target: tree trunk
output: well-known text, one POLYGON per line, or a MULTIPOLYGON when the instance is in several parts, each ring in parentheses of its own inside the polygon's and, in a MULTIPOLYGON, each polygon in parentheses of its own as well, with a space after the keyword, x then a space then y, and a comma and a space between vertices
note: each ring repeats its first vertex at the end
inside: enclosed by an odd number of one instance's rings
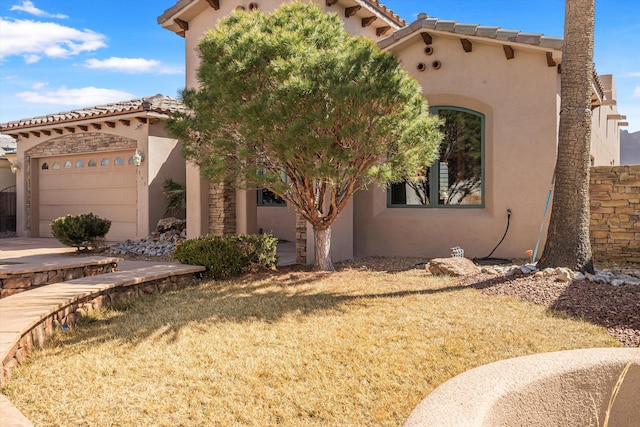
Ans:
POLYGON ((538 266, 542 268, 551 267, 567 267, 575 270, 593 272, 593 263, 589 232, 590 213, 589 208, 589 178, 591 131, 591 85, 594 73, 593 64, 594 28, 594 0, 566 0, 565 31, 561 76, 561 105, 553 203, 546 244, 538 266))
POLYGON ((331 258, 330 248, 331 246, 331 226, 324 228, 314 228, 315 252, 315 269, 325 271, 334 271, 334 267, 331 258))

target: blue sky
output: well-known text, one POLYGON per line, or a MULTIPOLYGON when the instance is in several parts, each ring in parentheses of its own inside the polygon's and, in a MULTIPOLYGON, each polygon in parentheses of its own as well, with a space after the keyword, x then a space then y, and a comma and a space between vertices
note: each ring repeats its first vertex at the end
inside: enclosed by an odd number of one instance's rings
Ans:
MULTIPOLYGON (((19 119, 157 94, 176 96, 184 84, 184 39, 157 25, 157 18, 178 0, 0 0, 0 123, 19 119)), ((619 112, 627 117, 630 132, 640 131, 640 50, 635 46, 640 37, 640 0, 596 0, 595 60, 597 73, 614 75, 617 88, 619 112)), ((412 22, 420 12, 443 19, 563 37, 564 0, 539 0, 526 2, 510 0, 383 0, 382 2, 408 22, 412 22)))

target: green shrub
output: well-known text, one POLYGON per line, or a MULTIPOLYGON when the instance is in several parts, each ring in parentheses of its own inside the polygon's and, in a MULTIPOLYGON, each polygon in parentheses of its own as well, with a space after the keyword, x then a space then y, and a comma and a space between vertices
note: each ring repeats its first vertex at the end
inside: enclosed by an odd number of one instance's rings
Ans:
POLYGON ((92 213, 87 214, 81 214, 76 216, 68 215, 54 219, 50 226, 53 236, 63 244, 69 246, 76 247, 78 251, 84 249, 95 248, 99 246, 104 237, 109 231, 111 224, 110 220, 100 218, 92 213))
POLYGON ((269 234, 256 235, 240 234, 229 234, 221 236, 208 235, 186 240, 179 244, 174 251, 174 258, 181 263, 193 265, 200 265, 206 267, 206 275, 216 279, 222 279, 239 275, 259 266, 271 268, 277 265, 277 247, 278 239, 269 234))

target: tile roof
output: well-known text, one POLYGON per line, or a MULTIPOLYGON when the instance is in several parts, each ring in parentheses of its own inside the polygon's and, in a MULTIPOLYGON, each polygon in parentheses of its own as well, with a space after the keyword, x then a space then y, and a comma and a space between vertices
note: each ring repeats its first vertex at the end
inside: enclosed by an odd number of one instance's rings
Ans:
MULTIPOLYGON (((401 28, 406 25, 406 21, 389 9, 378 0, 352 0, 356 3, 360 3, 370 7, 376 10, 401 28)), ((198 0, 179 0, 175 5, 165 11, 162 15, 157 18, 157 22, 161 25, 170 19, 176 14, 190 5, 196 2, 198 0)))
POLYGON ((167 115, 175 111, 186 109, 180 100, 159 94, 155 96, 135 99, 80 109, 12 121, 6 123, 0 124, 0 132, 4 132, 27 127, 62 123, 110 116, 114 116, 139 112, 153 112, 158 114, 167 115))
POLYGON ((430 30, 442 32, 447 32, 462 36, 472 36, 490 39, 498 41, 518 43, 550 49, 557 50, 562 50, 564 43, 563 37, 549 37, 542 34, 526 33, 515 30, 508 30, 495 26, 483 26, 475 24, 464 24, 457 21, 449 20, 444 20, 423 15, 419 19, 407 26, 398 30, 385 39, 381 40, 378 44, 382 49, 386 48, 407 37, 422 30, 430 30))
POLYGON ((374 8, 401 27, 406 26, 406 21, 396 14, 390 9, 387 8, 387 6, 379 2, 379 0, 360 0, 364 3, 374 8))

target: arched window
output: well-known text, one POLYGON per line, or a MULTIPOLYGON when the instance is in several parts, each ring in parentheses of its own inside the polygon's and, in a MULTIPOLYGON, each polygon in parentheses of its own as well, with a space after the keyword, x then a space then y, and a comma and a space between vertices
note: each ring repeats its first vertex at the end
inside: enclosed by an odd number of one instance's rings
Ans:
POLYGON ((124 165, 124 161, 122 157, 117 157, 114 162, 114 165, 119 166, 120 166, 124 165))
POLYGON ((52 168, 54 170, 59 170, 61 167, 60 163, 58 162, 54 162, 52 168))
POLYGON ((438 115, 444 121, 440 129, 444 136, 440 149, 440 158, 424 170, 424 180, 417 183, 404 182, 390 185, 388 191, 388 206, 428 207, 484 207, 484 115, 474 111, 456 107, 432 107, 431 112, 438 115))
POLYGON ((103 158, 101 162, 101 166, 108 166, 110 163, 109 159, 105 157, 106 158, 103 158))
POLYGON ((75 164, 76 169, 77 168, 81 168, 84 167, 84 161, 82 160, 77 160, 75 164))
POLYGON ((42 170, 47 170, 49 169, 49 165, 47 163, 43 163, 41 167, 42 170))
POLYGON ((96 167, 97 163, 95 159, 90 159, 88 163, 88 167, 96 167))
POLYGON ((66 169, 71 168, 72 166, 72 165, 71 161, 68 160, 64 162, 64 166, 62 166, 66 169))
POLYGON ((135 161, 134 156, 130 156, 128 160, 128 164, 130 165, 134 165, 135 163, 135 161))

